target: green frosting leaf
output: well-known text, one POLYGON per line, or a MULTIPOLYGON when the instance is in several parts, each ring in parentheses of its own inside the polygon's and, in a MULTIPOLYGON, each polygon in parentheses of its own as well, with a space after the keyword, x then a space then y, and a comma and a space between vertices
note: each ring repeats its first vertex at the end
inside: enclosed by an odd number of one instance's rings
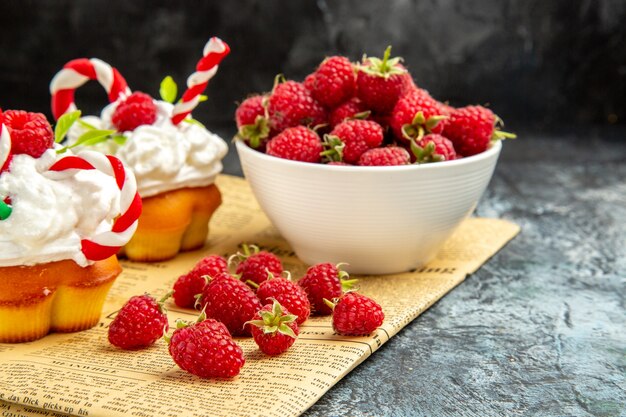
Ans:
POLYGON ((176 99, 178 92, 177 84, 176 83, 171 76, 166 76, 162 81, 160 85, 160 90, 159 90, 161 98, 165 101, 169 103, 174 103, 176 99))
POLYGON ((66 113, 59 118, 55 127, 55 143, 60 143, 64 138, 71 127, 81 116, 81 111, 77 110, 72 112, 66 113))

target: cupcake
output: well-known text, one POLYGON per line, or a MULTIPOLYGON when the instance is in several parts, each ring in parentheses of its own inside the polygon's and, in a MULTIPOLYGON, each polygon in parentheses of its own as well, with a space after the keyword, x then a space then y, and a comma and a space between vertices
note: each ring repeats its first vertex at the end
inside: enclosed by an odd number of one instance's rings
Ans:
MULTIPOLYGON (((106 294, 121 270, 115 254, 130 238, 134 232, 141 207, 134 177, 117 158, 90 151, 74 154, 54 144, 54 134, 44 115, 10 110, 0 114, 0 246, 0 342, 22 342, 35 340, 51 332, 72 332, 90 328, 98 322, 106 294)), ((57 129, 56 134, 61 138, 63 129, 57 129)))
POLYGON ((99 116, 84 116, 69 130, 67 144, 75 149, 91 149, 116 156, 134 172, 144 207, 135 235, 120 252, 133 261, 160 261, 174 257, 178 252, 203 247, 208 235, 210 218, 221 203, 221 194, 214 182, 222 167, 221 161, 229 149, 225 141, 192 118, 189 113, 204 98, 201 94, 216 72, 221 59, 229 53, 228 45, 213 37, 205 47, 203 58, 198 63, 195 71, 187 81, 188 89, 176 103, 177 88, 170 76, 165 78, 160 87, 162 99, 158 100, 140 92, 131 93, 124 79, 117 70, 97 59, 79 59, 69 62, 51 81, 52 107, 55 118, 76 110, 73 100, 74 89, 91 79, 99 81, 108 93, 111 103, 104 108, 99 116), (96 140, 90 140, 92 131, 109 131, 109 135, 96 140))

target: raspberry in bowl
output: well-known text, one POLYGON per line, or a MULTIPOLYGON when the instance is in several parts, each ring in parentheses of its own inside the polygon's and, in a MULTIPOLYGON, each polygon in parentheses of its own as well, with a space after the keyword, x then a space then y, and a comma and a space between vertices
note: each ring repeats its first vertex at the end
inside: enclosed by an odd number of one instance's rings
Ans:
MULTIPOLYGON (((382 59, 365 57, 361 64, 353 64, 355 76, 351 80, 342 75, 336 82, 316 83, 317 77, 327 77, 326 60, 301 85, 309 90, 309 97, 292 96, 290 108, 317 108, 309 102, 317 97, 340 96, 336 93, 315 92, 316 87, 345 85, 344 103, 324 107, 329 115, 337 114, 340 107, 344 120, 332 120, 331 126, 314 126, 309 123, 319 113, 299 115, 301 121, 281 130, 264 129, 265 136, 252 141, 246 134, 253 130, 248 126, 240 126, 236 144, 243 171, 259 204, 277 229, 290 244, 300 259, 309 264, 346 262, 351 273, 384 274, 407 271, 429 262, 463 220, 473 212, 493 173, 502 145, 498 139, 515 136, 499 130, 499 119, 488 109, 477 105, 456 109, 434 99, 427 91, 417 87, 400 61, 389 57, 388 49, 382 59), (373 107, 366 105, 382 94, 387 98, 373 107), (363 82, 358 82, 361 71, 363 82)), ((266 125, 273 126, 271 107, 257 114, 256 124, 264 117, 266 125)), ((275 89, 264 102, 271 102, 275 89)))

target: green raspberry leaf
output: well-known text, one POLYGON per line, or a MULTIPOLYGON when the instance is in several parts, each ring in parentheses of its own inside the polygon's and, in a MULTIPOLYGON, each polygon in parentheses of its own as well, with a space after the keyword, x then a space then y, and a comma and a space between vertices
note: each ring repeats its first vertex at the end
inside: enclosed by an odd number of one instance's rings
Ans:
POLYGON ((81 116, 81 111, 77 110, 77 111, 70 112, 63 115, 59 118, 55 127, 55 143, 60 143, 64 138, 71 127, 81 116))
POLYGON ((109 139, 111 135, 115 134, 117 132, 114 130, 90 130, 81 135, 76 142, 70 145, 58 150, 57 153, 61 154, 65 152, 70 149, 80 146, 92 146, 105 141, 109 139))
POLYGON ((177 84, 176 83, 171 76, 166 76, 162 81, 160 85, 160 90, 159 90, 161 98, 165 101, 169 103, 174 103, 176 99, 178 92, 177 84))
POLYGON ((199 98, 198 103, 203 102, 208 100, 208 96, 202 94, 197 98, 199 98))

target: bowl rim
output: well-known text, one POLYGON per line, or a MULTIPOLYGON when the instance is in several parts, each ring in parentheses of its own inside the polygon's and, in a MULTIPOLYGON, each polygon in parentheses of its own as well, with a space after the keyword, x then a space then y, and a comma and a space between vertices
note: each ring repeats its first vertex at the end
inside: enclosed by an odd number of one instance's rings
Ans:
POLYGON ((478 154, 450 161, 445 161, 434 163, 415 164, 394 166, 341 166, 289 160, 272 156, 258 151, 248 146, 244 141, 237 137, 234 140, 238 153, 242 151, 262 160, 269 161, 294 167, 299 166, 308 169, 316 169, 328 171, 353 172, 407 171, 418 170, 432 170, 445 169, 448 167, 467 165, 477 163, 498 155, 501 152, 502 144, 500 140, 493 142, 487 150, 478 154))

